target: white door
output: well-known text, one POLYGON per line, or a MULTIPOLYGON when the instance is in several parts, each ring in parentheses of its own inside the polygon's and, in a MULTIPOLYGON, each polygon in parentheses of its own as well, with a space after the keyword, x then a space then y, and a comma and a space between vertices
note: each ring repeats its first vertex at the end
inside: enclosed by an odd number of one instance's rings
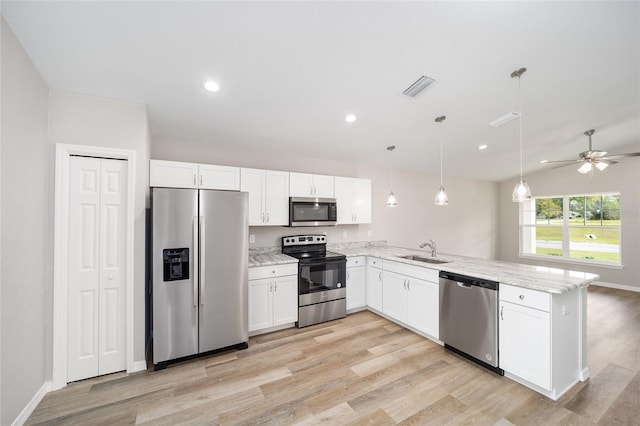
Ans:
POLYGON ((407 277, 390 271, 383 271, 383 313, 402 322, 407 322, 407 277))
POLYGON ((355 220, 352 206, 354 197, 353 190, 353 179, 345 177, 335 177, 335 196, 337 204, 337 223, 340 224, 353 223, 355 220))
POLYGON ((347 268, 347 276, 346 297, 347 309, 350 309, 362 307, 366 305, 366 275, 365 266, 347 268))
POLYGON ((272 296, 274 284, 272 278, 263 278, 265 279, 248 280, 248 331, 250 332, 270 327, 273 325, 273 307, 272 296))
POLYGON ((439 285, 434 283, 414 278, 408 280, 408 287, 409 291, 408 296, 407 311, 407 323, 418 330, 437 338, 439 334, 439 285))
POLYGON ((79 157, 71 157, 69 177, 69 266, 68 299, 67 382, 73 381, 126 369, 125 327, 126 239, 127 161, 79 157))
POLYGON ((264 185, 265 174, 264 170, 242 168, 241 171, 241 191, 249 193, 249 226, 266 225, 264 207, 265 203, 264 199, 265 195, 265 183, 264 185))
POLYGON ((266 171, 265 174, 266 179, 265 184, 265 202, 266 220, 268 225, 288 225, 289 221, 289 173, 276 171, 266 171))

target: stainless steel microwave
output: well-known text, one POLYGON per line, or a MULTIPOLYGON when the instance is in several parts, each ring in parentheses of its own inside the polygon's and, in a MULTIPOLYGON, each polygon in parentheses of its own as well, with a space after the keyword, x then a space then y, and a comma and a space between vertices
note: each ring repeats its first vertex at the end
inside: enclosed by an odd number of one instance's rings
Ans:
POLYGON ((289 197, 289 227, 331 226, 336 225, 337 217, 337 208, 336 199, 332 198, 319 198, 297 197, 289 197))

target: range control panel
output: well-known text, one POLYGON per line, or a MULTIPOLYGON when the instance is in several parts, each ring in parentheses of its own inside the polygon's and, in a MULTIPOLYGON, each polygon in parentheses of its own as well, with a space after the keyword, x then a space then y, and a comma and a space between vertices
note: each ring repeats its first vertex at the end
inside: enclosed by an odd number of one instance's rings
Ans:
POLYGON ((298 245, 321 244, 326 244, 326 235, 296 235, 294 236, 290 236, 282 237, 282 246, 294 246, 298 245))

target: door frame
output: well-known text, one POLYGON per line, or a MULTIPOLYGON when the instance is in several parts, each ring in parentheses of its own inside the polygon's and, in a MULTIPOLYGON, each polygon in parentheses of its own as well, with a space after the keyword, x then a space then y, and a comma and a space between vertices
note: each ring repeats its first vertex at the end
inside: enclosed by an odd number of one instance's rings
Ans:
POLYGON ((70 157, 75 155, 125 160, 128 164, 127 189, 126 242, 125 304, 126 314, 126 364, 127 372, 135 371, 134 351, 133 296, 134 268, 134 220, 136 153, 132 150, 57 143, 55 157, 54 233, 54 268, 53 291, 53 312, 52 391, 67 386, 67 330, 68 264, 69 251, 68 242, 69 220, 69 179, 70 157))

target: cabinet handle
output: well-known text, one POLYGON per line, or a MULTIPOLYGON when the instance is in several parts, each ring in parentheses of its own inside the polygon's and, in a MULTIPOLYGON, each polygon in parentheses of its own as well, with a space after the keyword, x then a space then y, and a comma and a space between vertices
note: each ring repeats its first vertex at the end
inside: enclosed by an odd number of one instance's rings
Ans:
POLYGON ((269 212, 267 212, 266 215, 266 222, 269 223, 270 219, 269 212))
POLYGON ((523 295, 519 295, 519 299, 522 300, 526 297, 523 295))
POLYGON ((407 286, 406 285, 406 280, 407 279, 403 280, 403 286, 406 291, 407 286))
POLYGON ((274 282, 274 292, 278 291, 277 290, 277 282, 274 282))
POLYGON ((262 223, 265 223, 265 214, 266 213, 262 212, 262 223))
POLYGON ((504 320, 503 314, 504 306, 505 305, 501 306, 501 309, 500 314, 501 320, 504 320))
POLYGON ((201 174, 200 176, 200 186, 204 185, 203 184, 203 178, 201 174))
POLYGON ((194 188, 197 184, 196 179, 196 174, 193 174, 193 182, 194 188))
POLYGON ((346 279, 349 280, 349 273, 347 270, 346 275, 346 279))
POLYGON ((410 292, 410 280, 407 280, 407 288, 410 292))
POLYGON ((379 272, 379 281, 382 282, 382 274, 381 276, 382 272, 379 272))

